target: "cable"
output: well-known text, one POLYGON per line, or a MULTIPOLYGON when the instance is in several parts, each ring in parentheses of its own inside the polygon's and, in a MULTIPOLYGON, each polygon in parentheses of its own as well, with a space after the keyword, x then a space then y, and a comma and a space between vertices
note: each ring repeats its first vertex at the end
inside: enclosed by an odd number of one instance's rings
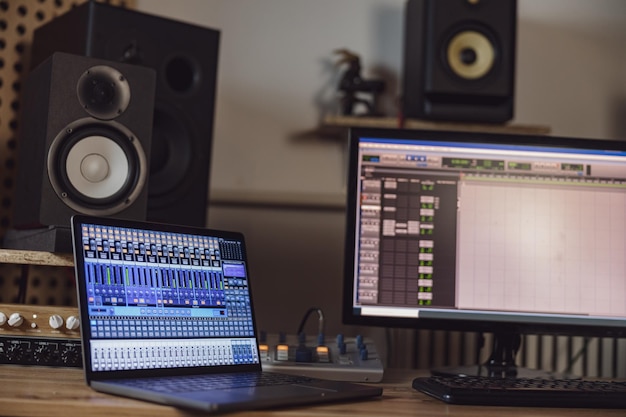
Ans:
POLYGON ((484 347, 485 342, 485 338, 484 333, 480 332, 475 334, 477 335, 476 342, 476 350, 475 363, 477 364, 481 364, 481 352, 483 347, 484 347))
POLYGON ((583 345, 574 356, 570 359, 568 364, 564 372, 566 374, 570 374, 572 371, 573 367, 577 360, 583 356, 586 352, 588 348, 588 346, 592 338, 586 336, 583 340, 583 345))
POLYGON ((323 312, 320 308, 314 307, 310 307, 307 311, 301 321, 296 334, 302 333, 305 325, 311 313, 317 312, 318 316, 318 334, 325 334, 324 329, 325 329, 324 316, 323 312))

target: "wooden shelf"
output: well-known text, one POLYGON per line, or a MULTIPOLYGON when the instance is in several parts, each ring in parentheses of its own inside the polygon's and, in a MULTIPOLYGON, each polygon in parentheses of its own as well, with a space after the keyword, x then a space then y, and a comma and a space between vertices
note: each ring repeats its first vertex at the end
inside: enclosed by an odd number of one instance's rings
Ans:
POLYGON ((9 264, 41 265, 46 266, 73 267, 74 263, 73 256, 72 254, 60 254, 48 252, 18 250, 4 249, 0 249, 0 263, 9 264))
POLYGON ((447 130, 471 132, 498 133, 533 135, 546 135, 550 133, 551 129, 547 126, 534 125, 506 124, 471 123, 453 122, 442 122, 408 119, 405 120, 403 126, 400 126, 398 119, 389 117, 372 117, 350 116, 327 116, 322 120, 325 126, 343 127, 396 128, 430 130, 447 130))

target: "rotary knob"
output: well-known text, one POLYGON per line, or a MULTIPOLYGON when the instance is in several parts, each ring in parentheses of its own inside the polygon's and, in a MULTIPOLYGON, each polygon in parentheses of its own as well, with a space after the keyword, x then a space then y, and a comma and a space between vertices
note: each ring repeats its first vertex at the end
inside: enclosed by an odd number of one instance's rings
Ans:
POLYGON ((0 312, 0 326, 4 325, 7 321, 7 319, 6 315, 2 312, 0 312))
POLYGON ((54 352, 51 346, 46 344, 42 344, 37 346, 33 352, 33 358, 37 364, 51 364, 53 357, 54 352))
POLYGON ((58 329, 62 326, 64 322, 63 318, 59 315, 58 314, 54 314, 50 316, 49 320, 49 324, 52 329, 58 329))
POLYGON ((79 328, 80 324, 80 320, 75 316, 69 316, 67 319, 66 324, 66 328, 70 330, 75 330, 79 328))
POLYGON ((81 352, 79 348, 73 345, 68 345, 61 351, 60 356, 61 363, 67 366, 75 366, 81 363, 81 352))
POLYGON ((12 313, 9 317, 8 322, 9 326, 14 327, 18 327, 22 325, 24 321, 24 319, 20 314, 16 312, 17 313, 12 313))
POLYGON ((6 358, 8 362, 18 363, 22 361, 25 355, 24 347, 20 343, 10 343, 6 348, 6 358))

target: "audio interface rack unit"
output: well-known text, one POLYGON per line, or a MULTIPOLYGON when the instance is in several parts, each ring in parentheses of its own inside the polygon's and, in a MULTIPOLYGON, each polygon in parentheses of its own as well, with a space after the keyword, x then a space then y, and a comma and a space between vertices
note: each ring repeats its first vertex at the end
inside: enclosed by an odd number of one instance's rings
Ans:
POLYGON ((40 306, 13 304, 0 304, 0 364, 32 365, 47 366, 82 367, 80 333, 80 323, 76 308, 68 307, 40 306))

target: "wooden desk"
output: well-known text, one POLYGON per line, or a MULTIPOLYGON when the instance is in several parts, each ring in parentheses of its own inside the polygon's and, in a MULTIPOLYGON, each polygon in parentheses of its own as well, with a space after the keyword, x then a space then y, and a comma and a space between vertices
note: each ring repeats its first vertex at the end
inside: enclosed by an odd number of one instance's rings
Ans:
MULTIPOLYGON (((98 393, 88 388, 84 382, 82 370, 69 368, 29 367, 2 365, 0 369, 0 416, 79 417, 142 417, 194 416, 207 415, 180 410, 175 408, 98 393)), ((513 416, 566 416, 570 417, 583 416, 624 416, 626 412, 622 410, 598 410, 459 406, 450 406, 415 391, 410 387, 410 382, 417 374, 413 371, 392 371, 386 371, 383 397, 357 402, 347 402, 318 406, 226 414, 230 416, 290 416, 294 417, 319 416, 392 416, 396 417, 411 416, 462 416, 466 417, 513 416)))

